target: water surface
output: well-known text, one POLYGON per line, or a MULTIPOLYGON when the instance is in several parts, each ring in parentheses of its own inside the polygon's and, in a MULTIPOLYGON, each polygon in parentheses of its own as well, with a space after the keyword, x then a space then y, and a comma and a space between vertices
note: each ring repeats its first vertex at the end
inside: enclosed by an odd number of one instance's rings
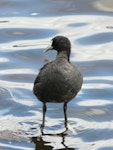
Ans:
POLYGON ((29 0, 1 0, 0 3, 0 69, 0 149, 9 150, 50 150, 55 149, 76 150, 74 149, 82 150, 86 149, 91 150, 109 150, 113 149, 113 79, 113 49, 112 51, 113 43, 113 4, 112 0, 99 0, 94 2, 93 0, 79 0, 72 1, 62 0, 58 1, 54 0, 41 1, 29 0), (33 94, 32 89, 34 80, 40 69, 47 61, 55 58, 57 52, 51 51, 47 53, 43 53, 44 48, 49 44, 51 39, 57 35, 61 35, 68 36, 72 43, 72 48, 71 61, 78 65, 84 77, 84 83, 82 89, 74 100, 68 104, 68 125, 69 129, 65 133, 63 110, 62 111, 63 104, 53 104, 51 103, 47 104, 48 110, 46 115, 45 128, 42 135, 40 127, 42 123, 42 104, 33 94))

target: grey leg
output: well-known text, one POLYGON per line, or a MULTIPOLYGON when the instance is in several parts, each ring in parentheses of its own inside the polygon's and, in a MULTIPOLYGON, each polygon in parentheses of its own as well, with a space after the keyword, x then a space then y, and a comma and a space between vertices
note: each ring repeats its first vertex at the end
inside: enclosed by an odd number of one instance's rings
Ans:
POLYGON ((65 122, 64 123, 66 130, 68 129, 67 122, 67 102, 65 102, 64 105, 64 116, 65 122))
POLYGON ((46 109, 47 111, 46 103, 43 103, 43 116, 41 128, 41 132, 43 135, 43 130, 45 126, 45 119, 46 109))

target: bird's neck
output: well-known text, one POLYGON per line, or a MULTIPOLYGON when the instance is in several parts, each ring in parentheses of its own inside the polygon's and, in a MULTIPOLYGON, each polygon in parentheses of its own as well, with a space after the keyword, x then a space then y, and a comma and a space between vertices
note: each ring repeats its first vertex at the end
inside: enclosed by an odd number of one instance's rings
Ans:
POLYGON ((57 53, 57 55, 56 59, 63 58, 69 61, 71 60, 69 60, 70 54, 70 50, 69 52, 65 51, 61 51, 57 53))

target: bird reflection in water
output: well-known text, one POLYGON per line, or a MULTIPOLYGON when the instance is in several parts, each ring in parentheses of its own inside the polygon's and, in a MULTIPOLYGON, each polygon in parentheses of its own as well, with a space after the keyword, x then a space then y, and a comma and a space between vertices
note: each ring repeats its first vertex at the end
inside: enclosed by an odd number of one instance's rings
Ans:
POLYGON ((51 142, 48 142, 43 139, 46 139, 42 137, 44 136, 52 136, 50 137, 55 136, 59 136, 59 139, 61 136, 62 140, 61 143, 63 148, 61 149, 60 147, 60 150, 74 150, 74 148, 68 148, 70 147, 66 146, 65 141, 66 134, 64 133, 60 133, 62 134, 43 134, 43 136, 37 137, 32 137, 31 141, 32 139, 32 143, 33 141, 35 145, 36 145, 35 150, 53 150, 54 148, 55 147, 51 146, 51 142))
POLYGON ((32 137, 32 140, 36 146, 35 149, 36 150, 52 150, 54 148, 52 146, 46 145, 46 144, 50 143, 45 141, 44 141, 42 137, 36 138, 38 137, 32 137))

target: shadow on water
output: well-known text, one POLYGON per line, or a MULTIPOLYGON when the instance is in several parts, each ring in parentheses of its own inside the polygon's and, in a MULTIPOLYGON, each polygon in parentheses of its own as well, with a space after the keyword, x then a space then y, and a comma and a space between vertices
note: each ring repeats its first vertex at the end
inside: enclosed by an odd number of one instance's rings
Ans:
POLYGON ((32 140, 36 146, 35 149, 36 150, 42 150, 40 149, 47 150, 52 150, 54 148, 52 146, 46 145, 46 144, 50 143, 45 141, 44 141, 42 137, 36 138, 38 137, 32 137, 32 140))
MULTIPOLYGON (((36 146, 35 149, 36 150, 53 150, 53 146, 47 145, 51 142, 47 142, 42 138, 44 137, 32 137, 32 140, 36 146)), ((63 147, 65 147, 60 149, 62 150, 74 150, 74 148, 70 148, 65 145, 65 134, 61 134, 63 133, 59 134, 59 138, 60 136, 62 138, 62 142, 61 142, 63 147)), ((49 134, 45 134, 52 137, 52 136, 56 136, 51 134, 52 135, 49 134)))
POLYGON ((69 150, 67 149, 72 150, 74 150, 74 148, 68 148, 70 147, 66 146, 65 139, 67 134, 64 132, 57 134, 52 134, 46 133, 48 134, 43 133, 41 136, 37 137, 32 137, 31 139, 33 143, 34 141, 35 146, 36 144, 35 150, 43 150, 41 149, 46 150, 51 150, 55 147, 53 146, 51 146, 51 141, 47 140, 50 138, 58 137, 56 139, 60 138, 58 139, 60 139, 60 143, 62 146, 61 145, 62 148, 60 149, 65 150, 69 150))

